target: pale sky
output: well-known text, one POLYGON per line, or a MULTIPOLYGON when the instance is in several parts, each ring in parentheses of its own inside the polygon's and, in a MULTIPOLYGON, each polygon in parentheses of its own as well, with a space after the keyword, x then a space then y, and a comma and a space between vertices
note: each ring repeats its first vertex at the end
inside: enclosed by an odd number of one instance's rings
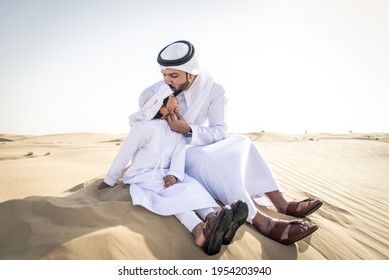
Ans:
POLYGON ((259 0, 172 0, 168 1, 146 0, 67 0, 0 0, 0 133, 31 134, 44 134, 80 132, 128 133, 128 116, 137 110, 137 100, 142 90, 162 78, 156 59, 158 52, 169 43, 183 39, 191 41, 199 53, 200 61, 225 88, 228 99, 228 123, 230 132, 266 131, 291 133, 318 132, 389 132, 389 1, 383 0, 297 0, 293 1, 259 0))

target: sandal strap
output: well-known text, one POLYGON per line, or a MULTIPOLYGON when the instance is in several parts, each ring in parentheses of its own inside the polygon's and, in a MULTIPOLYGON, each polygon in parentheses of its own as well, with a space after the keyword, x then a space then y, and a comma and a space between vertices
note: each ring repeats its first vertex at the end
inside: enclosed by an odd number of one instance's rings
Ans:
POLYGON ((299 232, 295 232, 296 228, 293 229, 290 225, 301 224, 304 222, 301 220, 290 220, 292 221, 284 222, 280 221, 276 222, 272 229, 270 231, 267 237, 277 241, 281 241, 282 240, 281 238, 285 230, 288 226, 290 226, 288 232, 288 238, 292 235, 297 233, 299 232))
POLYGON ((287 207, 285 215, 286 214, 293 214, 297 212, 297 208, 300 203, 305 202, 310 202, 314 200, 313 198, 308 198, 306 199, 305 199, 301 201, 296 202, 296 201, 289 202, 287 207))
POLYGON ((270 231, 268 235, 268 237, 274 240, 281 240, 282 235, 284 231, 289 224, 290 223, 286 223, 277 221, 270 231))
POLYGON ((223 207, 216 211, 214 215, 207 219, 203 225, 203 233, 206 239, 209 235, 210 235, 213 229, 216 225, 218 223, 218 219, 220 219, 220 214, 221 216, 222 212, 226 211, 227 207, 223 207))

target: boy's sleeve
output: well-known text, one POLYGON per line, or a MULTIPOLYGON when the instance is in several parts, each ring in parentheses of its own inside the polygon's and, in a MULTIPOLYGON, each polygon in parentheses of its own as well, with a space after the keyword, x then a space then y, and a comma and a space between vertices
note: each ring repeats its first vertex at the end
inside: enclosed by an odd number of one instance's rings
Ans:
POLYGON ((127 137, 123 143, 114 160, 104 180, 104 182, 113 187, 118 181, 127 165, 134 154, 139 148, 145 144, 146 139, 143 132, 142 126, 136 123, 131 129, 127 137))
POLYGON ((178 180, 182 181, 184 179, 185 163, 186 143, 186 142, 183 136, 182 138, 174 150, 174 151, 171 158, 170 168, 168 174, 171 175, 175 176, 178 180))

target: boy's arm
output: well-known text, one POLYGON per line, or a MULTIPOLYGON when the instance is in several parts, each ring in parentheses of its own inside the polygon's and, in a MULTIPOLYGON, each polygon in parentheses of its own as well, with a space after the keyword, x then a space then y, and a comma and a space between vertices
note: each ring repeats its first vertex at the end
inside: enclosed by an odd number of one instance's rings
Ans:
POLYGON ((182 181, 184 177, 185 163, 186 143, 186 142, 183 136, 180 141, 177 145, 173 152, 171 159, 170 167, 169 170, 168 175, 172 175, 178 179, 178 180, 182 181))
POLYGON ((143 131, 143 129, 141 125, 137 123, 131 129, 127 137, 123 143, 114 160, 104 180, 98 187, 98 189, 102 189, 115 186, 118 180, 121 176, 128 163, 132 157, 139 147, 143 146, 145 142, 145 137, 143 131))

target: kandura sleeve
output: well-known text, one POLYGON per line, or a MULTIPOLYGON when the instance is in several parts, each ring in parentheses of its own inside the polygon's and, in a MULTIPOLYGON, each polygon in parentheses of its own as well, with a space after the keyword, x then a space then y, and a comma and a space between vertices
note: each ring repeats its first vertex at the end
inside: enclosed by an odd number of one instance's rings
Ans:
POLYGON ((174 176, 181 181, 182 181, 184 177, 185 165, 186 143, 184 138, 181 138, 181 139, 178 144, 175 148, 172 155, 171 160, 170 166, 168 174, 174 176))
POLYGON ((140 121, 132 127, 127 137, 123 143, 114 160, 104 180, 104 182, 111 186, 114 186, 122 175, 123 172, 132 157, 137 150, 145 144, 146 138, 140 121))
POLYGON ((227 131, 226 116, 226 109, 227 101, 224 90, 221 86, 217 85, 212 89, 210 99, 210 104, 207 112, 208 126, 204 126, 195 124, 190 124, 192 131, 192 136, 190 144, 195 145, 206 145, 214 143, 224 139, 227 131))

